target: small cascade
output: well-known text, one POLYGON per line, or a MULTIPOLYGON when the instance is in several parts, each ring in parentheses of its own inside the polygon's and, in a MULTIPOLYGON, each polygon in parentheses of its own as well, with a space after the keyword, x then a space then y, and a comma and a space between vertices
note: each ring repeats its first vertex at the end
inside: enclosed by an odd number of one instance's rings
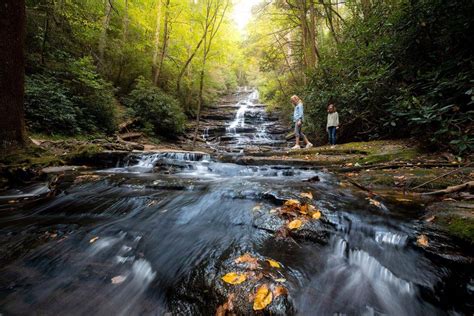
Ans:
POLYGON ((404 246, 406 243, 407 239, 407 235, 403 235, 389 232, 381 231, 377 231, 375 234, 375 239, 377 243, 381 243, 393 245, 398 246, 404 246))
POLYGON ((199 165, 208 163, 211 159, 209 154, 198 152, 162 152, 158 153, 150 153, 137 155, 135 154, 130 156, 125 164, 125 166, 111 169, 104 170, 104 172, 120 172, 145 173, 150 172, 159 164, 171 166, 183 166, 191 169, 199 165))

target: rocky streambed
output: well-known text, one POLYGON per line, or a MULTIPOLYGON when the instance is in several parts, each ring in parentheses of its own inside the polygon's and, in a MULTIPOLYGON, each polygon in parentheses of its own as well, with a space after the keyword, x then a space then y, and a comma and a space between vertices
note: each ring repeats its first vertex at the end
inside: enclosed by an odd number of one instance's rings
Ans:
MULTIPOLYGON (((93 168, 67 168, 47 170, 55 181, 40 181, 1 192, 0 201, 0 313, 8 315, 38 314, 51 315, 62 313, 74 315, 250 315, 254 314, 299 315, 471 315, 474 309, 473 298, 472 246, 436 228, 426 216, 425 200, 416 196, 388 196, 372 195, 351 185, 334 174, 312 166, 295 166, 279 164, 247 165, 223 162, 204 152, 165 151, 127 154, 111 165, 93 168)), ((274 123, 261 115, 255 122, 246 120, 246 111, 257 103, 251 90, 239 94, 239 104, 216 141, 206 139, 209 144, 226 157, 239 157, 257 137, 254 132, 249 136, 232 128, 255 128, 262 121, 265 127, 262 139, 275 153, 283 149, 283 132, 275 140, 267 136, 274 123)))

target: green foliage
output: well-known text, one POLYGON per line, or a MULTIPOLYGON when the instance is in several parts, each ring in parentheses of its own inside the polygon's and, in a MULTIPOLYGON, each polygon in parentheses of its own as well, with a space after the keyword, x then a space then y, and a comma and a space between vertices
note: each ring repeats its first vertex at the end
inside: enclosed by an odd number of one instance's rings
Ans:
POLYGON ((181 108, 177 100, 160 89, 152 85, 152 83, 140 76, 137 80, 135 88, 130 93, 127 98, 126 103, 132 110, 134 116, 138 119, 145 131, 150 132, 156 135, 160 135, 173 138, 184 131, 185 117, 181 108))
POLYGON ((26 119, 31 130, 35 132, 42 132, 48 134, 55 134, 76 135, 82 133, 95 133, 99 132, 110 133, 115 130, 116 118, 112 86, 99 77, 90 59, 85 57, 77 60, 70 61, 68 71, 62 72, 54 72, 46 71, 40 74, 35 74, 28 76, 26 81, 25 102, 26 119))
POLYGON ((379 4, 372 7, 369 16, 354 15, 342 33, 344 40, 337 48, 337 54, 323 49, 319 67, 313 72, 311 82, 307 88, 307 107, 313 131, 319 135, 324 134, 326 107, 329 102, 335 102, 341 117, 342 128, 340 132, 343 140, 404 137, 412 136, 435 148, 450 148, 460 153, 466 153, 474 149, 473 130, 472 89, 474 74, 473 68, 472 43, 473 20, 469 12, 473 12, 474 4, 458 0, 446 2, 438 0, 412 2, 402 1, 398 5, 379 4))

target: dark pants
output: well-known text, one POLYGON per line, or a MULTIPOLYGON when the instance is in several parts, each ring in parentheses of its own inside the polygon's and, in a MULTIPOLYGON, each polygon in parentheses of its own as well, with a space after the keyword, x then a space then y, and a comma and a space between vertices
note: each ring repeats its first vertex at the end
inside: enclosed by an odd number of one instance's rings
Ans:
POLYGON ((330 145, 335 145, 336 143, 336 126, 330 126, 332 127, 328 127, 329 141, 330 145))

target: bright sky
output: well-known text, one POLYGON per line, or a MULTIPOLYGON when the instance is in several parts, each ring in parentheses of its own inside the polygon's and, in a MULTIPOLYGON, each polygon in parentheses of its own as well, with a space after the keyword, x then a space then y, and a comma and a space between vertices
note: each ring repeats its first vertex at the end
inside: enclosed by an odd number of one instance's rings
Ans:
POLYGON ((238 28, 241 30, 244 30, 249 21, 251 17, 251 12, 252 6, 257 4, 262 1, 260 0, 234 0, 234 9, 232 13, 232 17, 236 23, 238 28))

